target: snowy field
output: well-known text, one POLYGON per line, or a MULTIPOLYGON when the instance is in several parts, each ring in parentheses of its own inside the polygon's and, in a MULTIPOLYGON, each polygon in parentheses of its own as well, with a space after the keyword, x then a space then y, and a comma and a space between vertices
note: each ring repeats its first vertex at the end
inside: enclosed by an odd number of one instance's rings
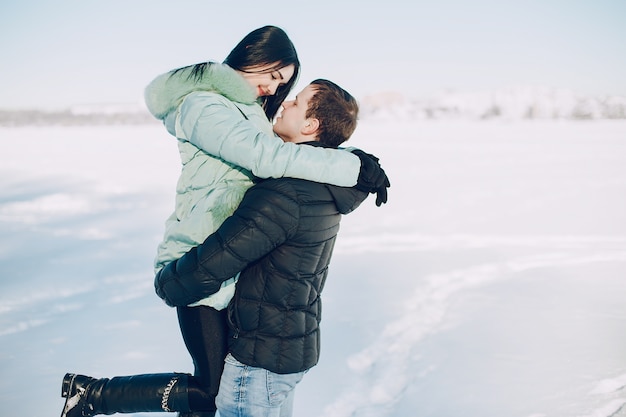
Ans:
MULTIPOLYGON (((350 144, 378 155, 392 182, 388 204, 378 209, 370 197, 360 209, 344 218, 324 296, 323 344, 320 364, 309 372, 296 392, 297 417, 452 417, 626 417, 626 121, 443 121, 413 122, 362 122, 350 144)), ((61 414, 61 378, 67 371, 103 376, 192 370, 191 364, 179 334, 175 313, 153 294, 152 258, 171 209, 179 166, 175 143, 157 123, 147 126, 0 128, 0 395, 3 417, 51 417, 61 414)))

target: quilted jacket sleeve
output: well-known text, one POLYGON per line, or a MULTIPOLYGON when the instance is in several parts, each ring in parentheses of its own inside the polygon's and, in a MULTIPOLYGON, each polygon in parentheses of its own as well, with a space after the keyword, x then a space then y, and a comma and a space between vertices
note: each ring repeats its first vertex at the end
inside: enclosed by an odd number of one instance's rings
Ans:
POLYGON ((208 153, 251 171, 258 178, 272 178, 289 177, 346 187, 356 186, 361 168, 361 161, 357 156, 346 150, 329 149, 286 143, 275 137, 260 132, 254 125, 220 101, 219 95, 207 92, 196 92, 188 95, 183 102, 180 109, 179 129, 186 140, 208 153))
POLYGON ((288 185, 274 181, 257 184, 248 191, 237 210, 211 235, 200 245, 192 249, 179 259, 170 263, 158 272, 155 278, 155 288, 157 295, 170 306, 185 306, 215 293, 223 282, 242 270, 249 264, 261 258, 286 240, 297 229, 299 212, 296 200, 290 196, 288 185))

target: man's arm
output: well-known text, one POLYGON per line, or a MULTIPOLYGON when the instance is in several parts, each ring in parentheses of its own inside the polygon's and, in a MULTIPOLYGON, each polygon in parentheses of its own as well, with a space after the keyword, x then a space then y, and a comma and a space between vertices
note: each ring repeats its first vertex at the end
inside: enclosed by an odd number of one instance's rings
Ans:
POLYGON ((299 212, 298 204, 289 194, 290 186, 274 181, 267 181, 256 185, 249 189, 237 210, 211 235, 200 245, 192 249, 178 260, 167 265, 155 276, 155 291, 169 306, 182 306, 190 304, 217 292, 222 282, 230 278, 250 264, 264 256, 287 239, 297 227, 299 212))

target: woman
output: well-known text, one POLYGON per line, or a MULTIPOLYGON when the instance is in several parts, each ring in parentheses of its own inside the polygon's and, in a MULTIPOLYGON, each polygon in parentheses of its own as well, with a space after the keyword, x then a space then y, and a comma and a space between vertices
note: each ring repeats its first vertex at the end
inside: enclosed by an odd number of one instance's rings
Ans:
MULTIPOLYGON (((256 176, 263 177, 290 176, 351 187, 356 184, 361 164, 360 158, 348 152, 285 144, 273 136, 271 122, 297 80, 300 64, 293 44, 281 29, 267 25, 250 33, 232 50, 223 64, 204 63, 182 68, 158 77, 146 88, 146 104, 155 117, 163 120, 168 130, 179 139, 179 149, 183 165, 177 188, 175 211, 167 221, 164 239, 159 246, 155 266, 156 271, 204 241, 234 210, 256 176)), ((63 379, 62 396, 67 398, 62 417, 88 416, 118 412, 159 411, 180 411, 182 416, 213 416, 215 412, 215 399, 226 353, 227 327, 223 311, 234 292, 234 277, 217 293, 191 306, 178 308, 179 323, 184 340, 194 362, 194 375, 178 374, 158 374, 98 379, 69 373, 63 379)))

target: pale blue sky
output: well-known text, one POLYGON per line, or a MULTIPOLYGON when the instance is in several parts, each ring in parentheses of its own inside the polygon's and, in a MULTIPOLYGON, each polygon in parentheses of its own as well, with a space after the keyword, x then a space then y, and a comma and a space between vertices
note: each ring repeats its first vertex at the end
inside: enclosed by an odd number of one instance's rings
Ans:
POLYGON ((525 2, 445 0, 436 1, 377 0, 343 1, 339 0, 297 1, 105 0, 5 0, 0 6, 0 108, 62 108, 76 104, 140 102, 145 85, 155 76, 170 69, 210 59, 221 61, 235 44, 249 31, 265 24, 274 24, 286 30, 296 45, 303 67, 298 90, 314 78, 328 78, 339 83, 358 97, 381 91, 401 91, 410 96, 424 96, 444 89, 477 90, 524 84, 569 88, 582 93, 626 95, 626 0, 529 0, 525 2))

